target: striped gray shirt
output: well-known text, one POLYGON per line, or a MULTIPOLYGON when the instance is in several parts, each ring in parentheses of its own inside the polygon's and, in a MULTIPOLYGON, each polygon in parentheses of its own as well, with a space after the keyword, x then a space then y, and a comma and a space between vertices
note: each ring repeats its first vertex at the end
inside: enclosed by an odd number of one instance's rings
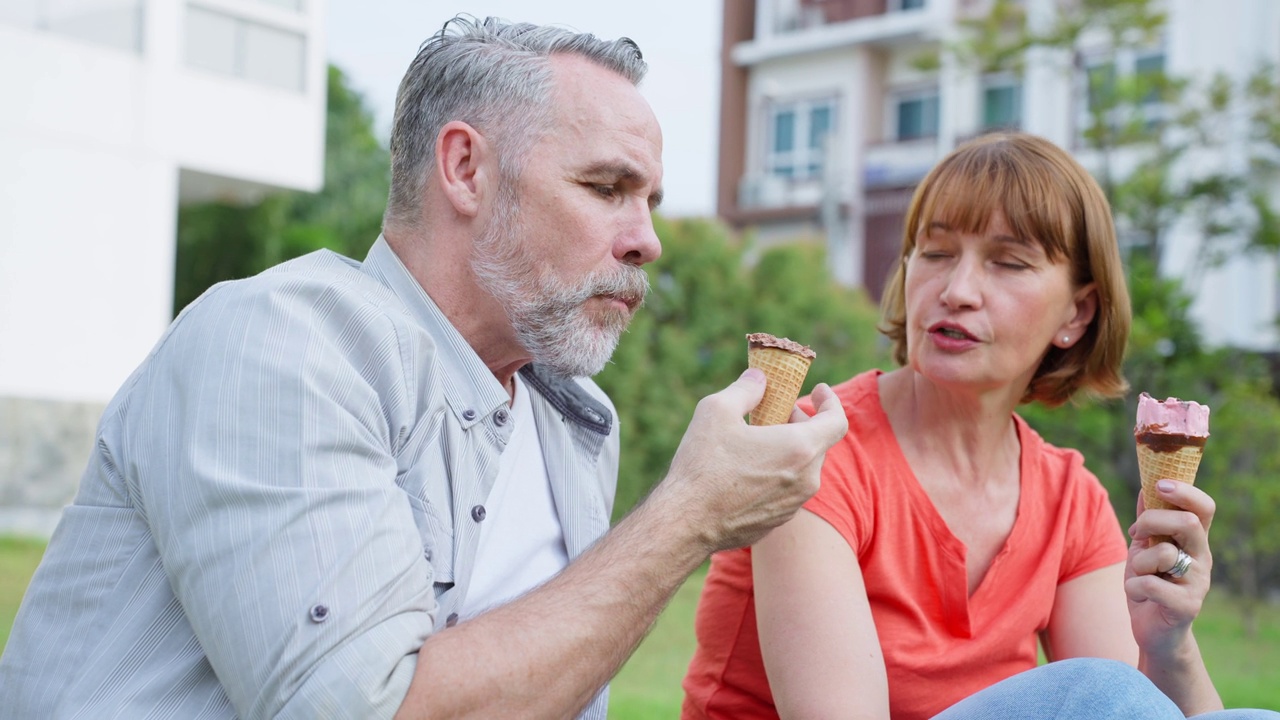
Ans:
MULTIPOLYGON (((379 237, 363 264, 326 252, 313 253, 249 279, 216 285, 181 314, 107 407, 76 501, 67 508, 24 599, 0 665, 0 718, 391 718, 407 693, 420 646, 433 631, 452 622, 467 593, 485 505, 511 426, 506 391, 379 237)), ((608 528, 617 473, 618 439, 612 404, 590 380, 560 380, 529 366, 520 371, 533 392, 534 416, 570 558, 578 556, 608 528)), ((604 720, 607 687, 582 717, 604 720)))

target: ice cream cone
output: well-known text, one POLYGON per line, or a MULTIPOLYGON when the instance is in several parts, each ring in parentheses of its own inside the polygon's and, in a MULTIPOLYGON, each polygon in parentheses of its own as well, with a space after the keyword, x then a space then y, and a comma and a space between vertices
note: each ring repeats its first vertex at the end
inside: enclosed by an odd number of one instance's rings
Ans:
MULTIPOLYGON (((1198 403, 1171 398, 1159 403, 1144 392, 1140 397, 1135 437, 1144 506, 1148 509, 1179 509, 1161 498, 1155 486, 1160 479, 1169 479, 1194 484, 1208 434, 1208 407, 1198 403)), ((1152 536, 1149 545, 1173 540, 1166 536, 1152 536)))
POLYGON ((1172 450, 1165 450, 1163 446, 1159 449, 1142 443, 1137 443, 1137 450, 1145 507, 1168 509, 1174 507, 1160 498, 1155 488, 1155 483, 1160 479, 1171 479, 1193 484, 1203 452, 1203 446, 1188 445, 1172 450))
POLYGON ((754 425, 774 425, 788 422, 810 365, 815 355, 810 349, 786 339, 778 339, 762 333, 749 335, 748 366, 761 369, 766 374, 766 388, 762 401, 749 415, 749 424, 754 425))

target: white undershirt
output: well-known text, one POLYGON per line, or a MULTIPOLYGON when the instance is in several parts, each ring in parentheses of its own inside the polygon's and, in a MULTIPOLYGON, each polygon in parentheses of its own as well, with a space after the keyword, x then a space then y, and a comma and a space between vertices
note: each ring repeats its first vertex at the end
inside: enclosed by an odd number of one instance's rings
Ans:
POLYGON ((497 478, 485 503, 486 515, 481 525, 474 572, 460 616, 465 619, 519 596, 561 571, 569 563, 566 547, 533 417, 528 388, 516 375, 514 379, 515 397, 511 410, 512 434, 501 456, 497 478))

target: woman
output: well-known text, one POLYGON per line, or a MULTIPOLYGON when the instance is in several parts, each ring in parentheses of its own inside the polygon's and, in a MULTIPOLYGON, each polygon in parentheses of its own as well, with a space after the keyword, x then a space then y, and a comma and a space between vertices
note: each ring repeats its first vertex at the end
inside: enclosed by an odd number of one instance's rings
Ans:
MULTIPOLYGON (((884 297, 882 331, 891 339, 899 370, 864 372, 836 388, 851 422, 848 435, 827 454, 820 491, 795 518, 749 549, 715 556, 697 614, 698 649, 685 680, 685 718, 928 718, 969 697, 950 717, 962 717, 1009 686, 988 687, 1036 667, 1038 638, 1050 659, 1103 658, 1136 666, 1151 682, 1142 681, 1175 718, 1223 708, 1190 630, 1211 581, 1207 534, 1215 504, 1191 485, 1162 480, 1159 492, 1182 511, 1141 511, 1126 543, 1105 491, 1076 452, 1047 445, 1013 410, 1025 401, 1057 406, 1079 392, 1115 398, 1128 389, 1119 371, 1130 324, 1130 307, 1109 207, 1093 178, 1060 148, 1033 136, 1011 133, 982 136, 944 159, 918 186, 906 219, 901 262, 884 297), (1167 572, 1182 560, 1180 549, 1192 562, 1178 578, 1167 572), (1149 536, 1164 534, 1178 542, 1147 545, 1149 536)), ((1017 693, 1049 696, 1066 686, 1081 688, 1054 664, 1016 680, 1017 693)), ((1114 663, 1087 665, 1107 694, 1107 676, 1127 669, 1114 663)))

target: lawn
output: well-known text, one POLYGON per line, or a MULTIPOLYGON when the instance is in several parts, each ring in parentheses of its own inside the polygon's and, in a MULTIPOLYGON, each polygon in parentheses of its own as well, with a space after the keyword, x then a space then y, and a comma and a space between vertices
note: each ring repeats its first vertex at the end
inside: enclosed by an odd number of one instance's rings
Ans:
MULTIPOLYGON (((1260 612, 1258 637, 1246 638, 1235 601, 1221 593, 1212 593, 1196 626, 1196 634, 1213 678, 1228 707, 1250 707, 1280 710, 1280 685, 1277 681, 1280 664, 1280 606, 1265 606, 1260 612)), ((613 720, 648 720, 652 718, 678 718, 682 695, 680 684, 693 650, 693 623, 694 613, 705 570, 695 574, 678 592, 650 634, 613 682, 609 717, 613 720)), ((6 641, 24 589, 43 552, 43 542, 0 537, 0 652, 6 641)))

